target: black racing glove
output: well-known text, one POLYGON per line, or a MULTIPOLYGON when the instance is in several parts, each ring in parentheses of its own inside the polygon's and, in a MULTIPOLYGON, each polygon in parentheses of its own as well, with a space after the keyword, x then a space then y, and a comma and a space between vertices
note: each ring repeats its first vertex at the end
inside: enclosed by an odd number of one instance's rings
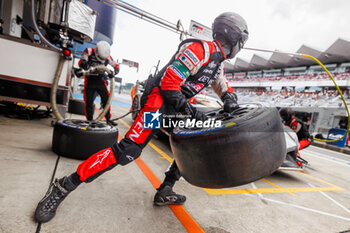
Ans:
MULTIPOLYGON (((182 91, 174 90, 161 90, 161 93, 166 103, 172 106, 175 111, 178 112, 184 113, 191 116, 193 118, 204 121, 208 119, 208 118, 203 112, 199 111, 194 107, 187 101, 185 96, 180 92, 182 91)), ((149 93, 148 87, 152 85, 153 79, 154 78, 149 78, 145 87, 145 92, 143 93, 149 93)))
POLYGON ((197 120, 204 121, 208 119, 208 118, 204 113, 200 111, 189 103, 190 102, 186 102, 185 105, 185 112, 187 115, 191 115, 192 117, 193 118, 197 120))
POLYGON ((89 66, 88 61, 83 59, 82 58, 79 66, 80 67, 85 70, 88 70, 89 66))
POLYGON ((118 74, 120 69, 115 67, 114 70, 114 75, 117 75, 118 74))
POLYGON ((225 93, 221 98, 224 104, 223 108, 225 112, 231 113, 231 112, 239 107, 238 103, 237 102, 237 95, 233 93, 229 92, 225 92, 225 93))
POLYGON ((108 73, 108 77, 111 79, 114 78, 115 74, 115 72, 111 71, 112 72, 108 73))
POLYGON ((83 70, 81 69, 75 69, 74 71, 75 75, 79 78, 83 76, 83 70))

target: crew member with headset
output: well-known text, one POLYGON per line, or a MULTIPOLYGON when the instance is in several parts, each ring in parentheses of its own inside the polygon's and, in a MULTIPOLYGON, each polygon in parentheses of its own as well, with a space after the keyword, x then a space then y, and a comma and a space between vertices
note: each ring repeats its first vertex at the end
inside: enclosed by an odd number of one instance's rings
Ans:
MULTIPOLYGON (((114 71, 107 75, 106 75, 105 71, 97 71, 93 73, 88 76, 84 77, 84 91, 85 111, 86 119, 91 121, 93 118, 94 109, 93 108, 93 104, 96 97, 96 92, 101 98, 102 106, 105 107, 110 94, 108 90, 107 78, 114 78, 115 75, 119 73, 119 64, 116 63, 110 55, 110 46, 108 42, 104 41, 100 41, 96 44, 96 48, 86 48, 83 53, 82 57, 78 63, 79 67, 87 71, 89 68, 101 65, 107 66, 108 64, 114 67, 114 71)), ((111 108, 110 108, 105 116, 107 124, 114 126, 118 125, 111 120, 111 108)), ((78 70, 75 74, 80 78, 83 74, 82 70, 78 70)))

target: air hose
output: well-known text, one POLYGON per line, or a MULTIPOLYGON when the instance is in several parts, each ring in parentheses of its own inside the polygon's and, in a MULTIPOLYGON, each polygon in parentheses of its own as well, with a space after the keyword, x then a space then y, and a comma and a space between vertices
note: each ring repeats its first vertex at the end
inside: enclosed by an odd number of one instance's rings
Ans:
POLYGON ((139 112, 141 110, 136 109, 138 110, 132 110, 123 115, 113 119, 111 119, 111 121, 115 121, 123 118, 130 114, 135 112, 139 112))
MULTIPOLYGON (((57 120, 62 120, 64 119, 59 112, 57 107, 56 98, 57 91, 59 80, 61 75, 65 60, 63 56, 60 56, 58 65, 56 70, 51 89, 50 96, 50 101, 52 109, 52 111, 57 120)), ((34 28, 36 32, 44 43, 49 47, 59 52, 63 51, 62 50, 62 49, 56 46, 51 43, 43 36, 38 27, 36 22, 35 15, 35 5, 34 0, 32 0, 31 3, 31 17, 34 28)))
POLYGON ((62 72, 63 67, 65 62, 65 58, 62 56, 60 56, 58 66, 56 70, 53 82, 51 89, 50 96, 50 101, 52 109, 52 111, 57 120, 60 121, 64 119, 60 113, 59 112, 57 106, 56 98, 59 80, 62 72))
POLYGON ((348 134, 350 130, 350 115, 348 107, 345 99, 340 89, 335 80, 331 74, 325 66, 316 58, 310 55, 305 54, 301 54, 302 57, 305 57, 313 60, 319 64, 326 72, 330 78, 333 82, 337 90, 340 95, 345 107, 346 111, 347 111, 348 121, 346 132, 341 138, 332 140, 326 140, 322 139, 314 138, 314 140, 324 142, 336 142, 341 140, 345 138, 348 134))
POLYGON ((348 125, 345 133, 342 137, 337 139, 329 140, 314 138, 314 140, 322 142, 336 142, 344 139, 348 134, 350 130, 350 113, 345 99, 340 89, 335 80, 331 74, 325 66, 316 58, 312 56, 307 54, 293 53, 279 51, 275 51, 262 49, 248 48, 246 47, 243 49, 257 51, 261 52, 265 52, 283 54, 288 55, 294 57, 302 57, 311 59, 320 65, 328 75, 333 82, 337 90, 340 95, 346 109, 348 118, 348 125))
POLYGON ((49 42, 41 32, 36 22, 35 13, 35 4, 34 0, 31 0, 31 18, 35 31, 42 41, 43 42, 49 47, 57 51, 61 51, 62 49, 49 42))
MULTIPOLYGON (((52 111, 54 115, 59 121, 64 119, 59 112, 57 106, 56 97, 58 86, 59 80, 61 75, 65 60, 64 56, 60 55, 59 62, 56 70, 51 89, 50 98, 51 108, 52 106, 52 111)), ((44 43, 49 47, 61 53, 62 49, 49 42, 42 34, 40 31, 38 26, 36 22, 35 13, 35 4, 34 0, 31 0, 31 17, 34 28, 36 32, 44 43)), ((113 78, 111 79, 110 90, 110 94, 104 109, 94 121, 98 121, 102 119, 108 111, 108 110, 113 98, 114 88, 115 82, 113 78)), ((109 74, 112 72, 107 67, 103 66, 99 66, 94 68, 98 70, 103 70, 109 74)))

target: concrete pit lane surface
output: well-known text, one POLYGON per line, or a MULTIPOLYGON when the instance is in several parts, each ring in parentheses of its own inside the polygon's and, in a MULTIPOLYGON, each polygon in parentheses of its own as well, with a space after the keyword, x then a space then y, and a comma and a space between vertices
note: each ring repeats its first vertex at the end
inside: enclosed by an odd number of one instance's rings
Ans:
MULTIPOLYGON (((164 172, 168 167, 173 158, 167 138, 162 136, 151 140, 139 159, 126 166, 119 166, 97 178, 94 182, 82 185, 69 195, 59 208, 54 219, 47 223, 38 225, 33 218, 35 207, 48 189, 52 177, 60 177, 73 173, 81 161, 56 155, 51 151, 52 135, 51 119, 31 120, 18 120, 0 116, 0 232, 132 232, 175 233, 182 232, 203 232, 216 233, 257 232, 261 233, 282 232, 350 232, 350 156, 322 148, 311 146, 300 153, 311 164, 303 172, 289 171, 279 171, 270 176, 249 184, 237 187, 224 189, 203 189, 191 185, 183 179, 176 183, 174 191, 187 196, 187 202, 182 206, 157 207, 153 205, 153 198, 158 186, 164 177, 164 172)), ((124 136, 132 122, 130 115, 118 122, 119 135, 124 136)), ((126 113, 130 108, 112 105, 113 118, 126 113)), ((85 119, 80 115, 68 115, 72 118, 85 119)))

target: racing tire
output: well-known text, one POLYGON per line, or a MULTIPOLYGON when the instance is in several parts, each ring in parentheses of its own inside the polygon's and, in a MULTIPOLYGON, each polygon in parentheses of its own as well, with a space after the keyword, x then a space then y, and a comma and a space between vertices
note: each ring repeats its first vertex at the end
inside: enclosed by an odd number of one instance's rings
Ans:
MULTIPOLYGON (((81 115, 85 115, 85 104, 84 100, 78 99, 69 99, 68 108, 68 112, 74 114, 81 115)), ((93 108, 94 110, 95 106, 93 103, 93 108)))
POLYGON ((110 147, 118 140, 118 129, 104 123, 77 119, 66 119, 55 123, 52 142, 52 151, 59 155, 71 158, 84 160, 100 150, 110 147))
POLYGON ((206 113, 207 116, 222 121, 222 126, 205 128, 175 128, 171 134, 170 139, 171 147, 176 161, 181 174, 188 182, 196 186, 207 188, 227 188, 246 184, 262 178, 271 174, 277 170, 283 162, 286 156, 286 145, 283 128, 277 108, 264 108, 258 104, 246 104, 239 107, 230 114, 225 113, 220 109, 206 113))
POLYGON ((135 120, 137 117, 139 113, 140 112, 136 110, 140 110, 140 105, 139 96, 135 95, 135 96, 132 103, 132 120, 135 120))

